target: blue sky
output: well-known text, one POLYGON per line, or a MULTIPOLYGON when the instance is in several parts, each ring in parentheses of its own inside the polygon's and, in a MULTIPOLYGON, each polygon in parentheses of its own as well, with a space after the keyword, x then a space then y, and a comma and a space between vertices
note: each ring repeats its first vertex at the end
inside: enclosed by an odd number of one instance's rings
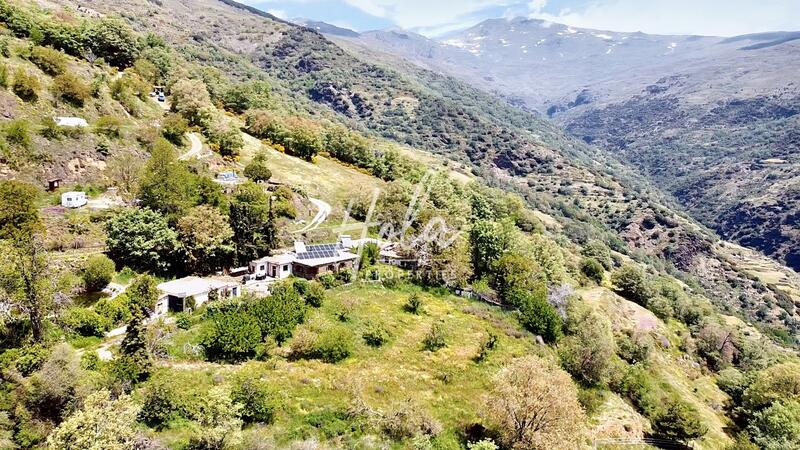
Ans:
POLYGON ((431 36, 470 26, 488 18, 524 16, 543 19, 579 27, 624 31, 637 31, 666 34, 695 34, 728 36, 758 32, 783 30, 800 31, 800 0, 259 0, 242 0, 246 3, 285 18, 303 17, 327 22, 360 31, 393 27, 399 27, 431 36))

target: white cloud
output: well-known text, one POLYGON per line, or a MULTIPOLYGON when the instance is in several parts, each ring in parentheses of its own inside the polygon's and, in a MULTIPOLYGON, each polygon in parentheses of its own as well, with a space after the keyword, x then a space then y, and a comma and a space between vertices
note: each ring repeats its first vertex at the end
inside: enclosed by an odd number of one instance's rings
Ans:
POLYGON ((266 12, 273 15, 274 16, 284 20, 288 19, 288 15, 287 14, 284 10, 276 9, 268 9, 266 12))
POLYGON ((652 1, 630 0, 594 0, 579 10, 563 10, 557 14, 547 13, 532 8, 531 17, 552 21, 578 27, 632 32, 637 31, 658 34, 695 34, 729 36, 765 31, 796 31, 800 26, 800 0, 761 0, 757 2, 750 0, 666 0, 652 1))
POLYGON ((425 0, 343 0, 348 4, 374 16, 389 19, 402 28, 412 29, 425 34, 437 34, 475 24, 488 17, 476 17, 475 14, 487 8, 507 6, 519 3, 519 0, 451 0, 447 1, 425 0))

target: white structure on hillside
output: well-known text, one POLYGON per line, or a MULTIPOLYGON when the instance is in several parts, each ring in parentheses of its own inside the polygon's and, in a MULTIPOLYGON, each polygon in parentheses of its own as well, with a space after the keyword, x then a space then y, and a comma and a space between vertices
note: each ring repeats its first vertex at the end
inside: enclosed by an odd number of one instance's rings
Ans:
POLYGON ((266 257, 250 262, 250 272, 256 279, 260 279, 268 277, 276 280, 286 278, 292 275, 292 265, 295 255, 286 253, 288 254, 280 254, 266 257))
POLYGON ((79 208, 87 204, 88 202, 85 192, 76 192, 73 191, 69 192, 62 193, 61 198, 61 206, 69 208, 79 208))
POLYGON ((79 117, 56 117, 55 120, 56 124, 61 127, 79 127, 81 128, 89 126, 88 122, 84 119, 79 117))
POLYGON ((231 280, 212 278, 187 277, 162 283, 157 286, 161 293, 155 307, 154 316, 163 316, 170 312, 181 312, 188 308, 196 308, 211 300, 241 296, 241 286, 238 282, 231 280))

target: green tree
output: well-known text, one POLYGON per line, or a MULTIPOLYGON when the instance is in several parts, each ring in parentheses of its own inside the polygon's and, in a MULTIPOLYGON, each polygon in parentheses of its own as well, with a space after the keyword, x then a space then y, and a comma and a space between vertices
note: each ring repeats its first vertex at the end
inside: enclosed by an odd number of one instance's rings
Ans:
POLYGON ((759 447, 765 450, 795 450, 800 449, 800 402, 796 400, 790 400, 776 402, 764 410, 755 413, 754 418, 748 426, 748 430, 759 447))
POLYGON ((365 269, 370 267, 376 264, 380 255, 380 249, 377 243, 373 242, 367 242, 362 248, 361 253, 361 257, 359 265, 360 269, 365 269))
POLYGON ((227 110, 240 114, 247 110, 268 107, 270 99, 270 87, 267 82, 256 80, 243 83, 238 83, 231 87, 223 93, 222 98, 223 107, 227 110))
POLYGON ((507 301, 518 308, 520 313, 520 321, 524 327, 533 333, 542 337, 545 342, 555 342, 562 336, 562 320, 555 308, 548 303, 547 298, 547 290, 545 284, 541 283, 532 290, 514 290, 509 293, 507 301))
POLYGON ((231 243, 233 232, 228 223, 228 219, 215 208, 203 205, 190 209, 187 214, 179 219, 177 224, 178 238, 187 256, 187 267, 189 271, 202 274, 212 273, 224 266, 233 254, 235 248, 231 243))
POLYGON ((251 378, 247 378, 238 382, 232 392, 231 397, 233 402, 242 405, 241 417, 245 423, 257 423, 268 424, 272 422, 277 403, 272 387, 268 382, 260 379, 251 378))
POLYGON ((511 240, 511 230, 509 223, 480 220, 473 224, 470 230, 469 239, 471 249, 472 263, 475 276, 479 278, 483 276, 491 273, 491 264, 503 254, 509 248, 511 240))
POLYGON ((206 86, 201 80, 181 79, 174 83, 170 90, 170 95, 171 107, 173 111, 179 113, 188 121, 190 125, 200 125, 203 118, 203 111, 212 106, 211 99, 206 86))
POLYGON ((544 281, 544 274, 536 262, 529 258, 516 253, 506 253, 490 263, 491 282, 492 286, 497 292, 504 300, 513 290, 530 290, 544 281))
POLYGON ((276 238, 275 219, 271 206, 271 201, 264 192, 263 187, 248 181, 239 187, 229 207, 229 216, 231 227, 234 233, 233 241, 236 247, 237 258, 240 264, 245 264, 266 254, 276 246, 276 238))
POLYGON ((304 120, 296 119, 290 123, 289 135, 284 143, 287 152, 308 161, 312 161, 322 148, 323 144, 318 131, 312 124, 304 120))
POLYGON ((132 66, 139 54, 140 50, 139 42, 136 36, 129 26, 118 19, 105 18, 100 20, 92 22, 84 31, 85 41, 95 56, 102 58, 111 65, 123 69, 132 66))
POLYGON ((636 303, 646 307, 652 293, 642 270, 633 265, 629 264, 622 267, 613 273, 611 280, 615 291, 621 296, 636 303))
POLYGON ((36 201, 39 195, 39 189, 30 184, 13 180, 0 180, 0 239, 9 239, 20 234, 30 235, 43 229, 36 201))
POLYGON ((45 249, 38 235, 19 235, 15 239, 0 241, 3 248, 0 251, 0 289, 9 303, 16 309, 26 315, 29 321, 34 341, 38 343, 44 340, 45 322, 55 308, 54 297, 58 291, 55 277, 51 271, 45 249))
POLYGON ((279 285, 274 287, 272 295, 262 298, 255 302, 250 311, 261 326, 262 336, 272 336, 279 344, 290 338, 296 326, 304 321, 306 310, 305 303, 295 289, 290 286, 279 285))
POLYGON ((170 229, 164 217, 158 213, 147 209, 130 209, 122 212, 108 220, 105 225, 107 253, 120 266, 127 266, 143 272, 151 271, 161 273, 167 272, 172 266, 179 245, 176 233, 170 229))
POLYGON ((159 292, 155 278, 149 275, 141 275, 134 280, 126 291, 129 301, 130 313, 125 336, 120 346, 123 360, 121 364, 128 364, 133 370, 129 373, 133 381, 140 381, 148 376, 152 362, 148 349, 146 339, 147 330, 146 321, 149 317, 149 312, 154 309, 159 296, 159 292))
POLYGON ((158 139, 153 147, 150 158, 146 164, 139 180, 138 196, 142 206, 164 214, 170 221, 174 221, 183 215, 192 202, 194 182, 194 178, 183 163, 177 159, 173 146, 164 139, 158 139))
POLYGON ((84 283, 84 287, 87 291, 94 292, 104 289, 111 281, 115 273, 115 266, 113 261, 105 255, 100 254, 92 256, 86 260, 81 271, 81 277, 84 283))
POLYGON ((266 163, 266 154, 263 152, 258 152, 251 162, 246 165, 244 171, 244 175, 254 182, 266 182, 272 177, 272 173, 266 163))
POLYGON ((169 114, 163 119, 161 129, 162 136, 176 146, 182 146, 184 141, 184 136, 188 130, 188 122, 181 114, 172 113, 169 114))
POLYGON ((225 360, 235 362, 244 360, 254 355, 256 347, 261 341, 262 335, 261 328, 257 319, 246 312, 234 311, 228 311, 213 314, 210 320, 209 327, 201 340, 206 352, 206 356, 213 360, 225 360))
POLYGON ((593 258, 584 258, 580 264, 580 269, 581 273, 591 280, 598 284, 602 283, 604 275, 604 269, 602 264, 593 258))
POLYGON ((568 336, 560 341, 558 350, 563 367, 574 376, 591 385, 603 383, 608 377, 612 359, 616 351, 616 346, 610 322, 587 306, 583 305, 571 309, 567 326, 568 336))
POLYGON ((47 440, 48 447, 65 450, 125 450, 133 448, 136 435, 135 424, 138 408, 127 394, 113 399, 108 391, 99 391, 89 395, 84 402, 82 409, 70 416, 51 433, 47 440))
POLYGON ((700 414, 693 406, 678 398, 674 397, 669 397, 661 408, 654 421, 653 425, 657 434, 668 439, 686 442, 695 439, 699 438, 706 434, 707 428, 702 422, 700 414))

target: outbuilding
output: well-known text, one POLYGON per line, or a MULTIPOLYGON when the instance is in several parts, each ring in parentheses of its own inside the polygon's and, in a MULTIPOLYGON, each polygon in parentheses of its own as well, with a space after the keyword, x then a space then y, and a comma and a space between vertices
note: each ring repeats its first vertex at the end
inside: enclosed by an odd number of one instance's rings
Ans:
POLYGON ((72 191, 68 192, 62 193, 61 198, 61 206, 69 208, 79 208, 86 205, 88 202, 87 197, 85 192, 72 191))
POLYGON ((162 283, 157 286, 161 293, 154 312, 155 317, 163 316, 170 312, 181 312, 189 308, 194 309, 211 300, 235 297, 241 296, 241 286, 237 281, 220 278, 203 278, 191 276, 162 283))

